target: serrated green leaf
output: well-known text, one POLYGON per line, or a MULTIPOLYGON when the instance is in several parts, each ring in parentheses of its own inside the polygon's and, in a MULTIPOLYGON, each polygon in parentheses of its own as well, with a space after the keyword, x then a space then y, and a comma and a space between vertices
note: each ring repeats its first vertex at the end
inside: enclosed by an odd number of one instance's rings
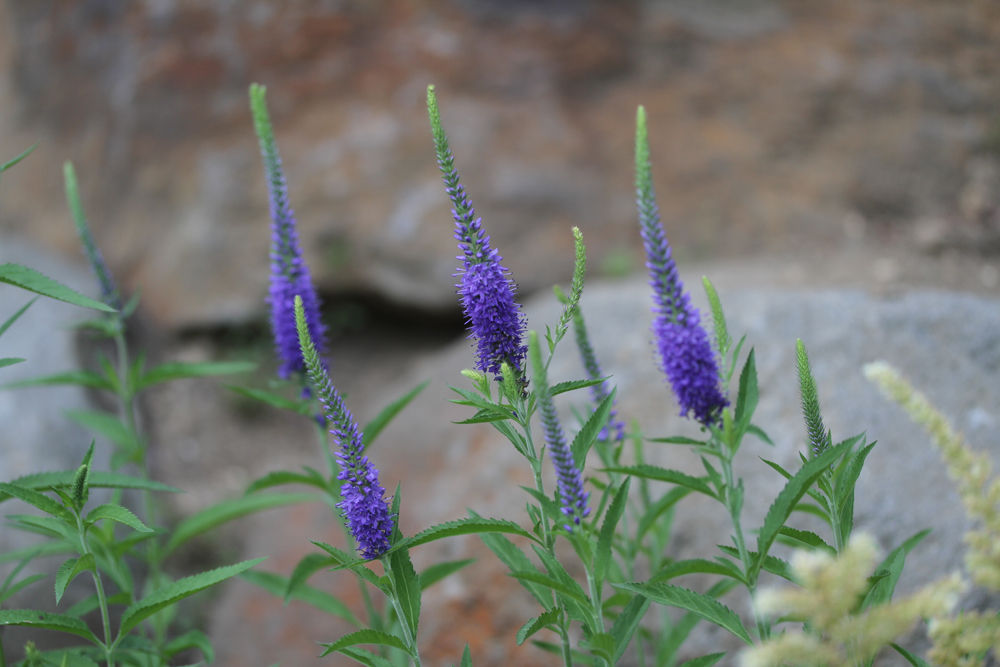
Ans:
POLYGON ((189 631, 167 642, 163 647, 164 657, 169 659, 178 653, 191 649, 196 649, 201 652, 206 664, 211 664, 214 660, 215 655, 213 647, 210 640, 205 633, 199 630, 189 630, 189 631))
POLYGON ((748 644, 753 644, 750 636, 737 615, 733 611, 710 596, 673 585, 661 583, 653 584, 631 583, 612 584, 617 588, 630 591, 648 597, 652 602, 687 610, 730 632, 748 644))
POLYGON ((322 644, 325 648, 324 652, 319 656, 322 657, 345 648, 363 644, 381 645, 399 649, 409 654, 411 653, 403 641, 394 635, 372 629, 363 629, 344 636, 335 642, 322 644))
MULTIPOLYGON (((758 536, 757 544, 759 553, 766 555, 783 525, 802 497, 822 473, 847 450, 851 443, 843 443, 825 451, 804 463, 801 469, 789 479, 768 510, 758 536)), ((755 581, 761 562, 754 562, 748 575, 749 581, 755 581)))
POLYGON ((635 594, 631 597, 613 623, 610 633, 614 640, 615 646, 612 664, 616 664, 624 654, 642 619, 650 603, 649 599, 642 595, 635 594))
POLYGON ((53 374, 36 378, 32 378, 9 383, 2 386, 6 389, 13 389, 44 386, 74 385, 97 389, 112 391, 114 386, 104 377, 94 372, 81 370, 53 374))
POLYGON ((111 504, 104 504, 93 509, 87 516, 86 521, 91 524, 101 520, 109 520, 126 525, 140 533, 152 533, 154 531, 141 521, 136 515, 126 508, 119 505, 111 504))
POLYGON ((81 307, 107 312, 116 312, 114 309, 103 303, 85 296, 49 277, 31 268, 13 263, 0 264, 0 283, 6 283, 45 296, 81 307))
POLYGON ((716 495, 709 485, 700 477, 696 477, 676 470, 663 468, 647 464, 643 464, 634 466, 605 468, 601 471, 630 475, 636 477, 658 481, 668 482, 708 496, 715 499, 716 495))
POLYGON ((604 376, 603 378, 583 380, 566 381, 557 383, 550 388, 550 392, 552 396, 580 389, 599 385, 609 378, 604 376))
POLYGON ((23 501, 52 516, 67 522, 73 522, 73 516, 69 510, 54 500, 33 489, 15 484, 5 483, 0 482, 0 492, 23 501))
POLYGON ((739 386, 735 411, 736 428, 740 434, 745 433, 749 426, 758 402, 758 389, 754 350, 751 349, 740 375, 739 386))
POLYGON ((231 361, 229 362, 169 362, 159 365, 142 375, 134 388, 136 392, 156 384, 179 379, 217 376, 251 372, 258 366, 254 363, 243 361, 231 361))
POLYGON ((652 576, 648 583, 652 584, 667 581, 673 578, 690 574, 714 574, 729 577, 740 582, 746 581, 743 574, 737 566, 729 561, 715 561, 699 558, 674 561, 663 567, 652 576))
POLYGON ((62 598, 69 583, 82 572, 96 570, 95 560, 93 554, 89 553, 77 558, 72 558, 64 562, 57 571, 54 584, 56 604, 58 605, 62 598))
POLYGON ((364 448, 367 449, 379 434, 391 421, 398 414, 429 385, 430 381, 428 380, 421 383, 401 397, 388 405, 374 418, 365 425, 362 430, 362 439, 364 448))
POLYGON ((561 609, 558 607, 547 610, 537 617, 531 618, 520 628, 516 634, 516 642, 518 646, 522 645, 526 640, 540 630, 558 621, 561 615, 561 609))
POLYGON ((277 597, 284 597, 286 601, 291 600, 297 600, 310 605, 326 613, 344 620, 357 627, 361 625, 357 618, 344 603, 335 596, 301 582, 296 585, 290 594, 285 594, 289 589, 289 580, 277 573, 255 570, 241 572, 240 577, 277 597))
POLYGON ((618 524, 625 510, 630 486, 630 478, 626 478, 615 493, 606 513, 601 528, 598 539, 593 571, 593 576, 599 588, 604 581, 611 558, 611 551, 618 524))
POLYGON ((421 605, 421 592, 419 579, 413 566, 407 549, 400 549, 386 557, 389 565, 388 574, 392 582, 393 592, 400 611, 403 617, 399 621, 408 625, 410 637, 417 637, 421 605))
POLYGON ((306 415, 312 415, 311 401, 300 399, 291 399, 276 393, 259 389, 247 388, 235 385, 225 385, 228 390, 240 395, 266 404, 279 409, 290 411, 297 414, 306 415))
POLYGON ((615 648, 614 638, 608 633, 600 632, 589 636, 580 642, 581 647, 588 649, 593 654, 610 663, 613 659, 615 648))
POLYGON ((367 650, 350 647, 338 649, 338 652, 367 667, 399 667, 398 663, 393 662, 367 650))
POLYGON ((0 609, 0 626, 18 626, 33 627, 58 631, 75 635, 97 644, 98 640, 82 620, 70 616, 33 610, 17 609, 0 609))
POLYGON ((836 549, 830 545, 817 534, 811 531, 797 529, 787 526, 782 526, 779 530, 779 535, 788 539, 788 543, 793 546, 799 548, 820 549, 831 554, 836 554, 836 549))
POLYGON ((69 419, 106 438, 117 446, 127 451, 134 450, 140 446, 137 434, 122 422, 114 415, 105 412, 81 410, 67 411, 66 415, 69 419))
POLYGON ((248 495, 258 491, 282 485, 293 484, 301 484, 314 487, 324 491, 328 491, 328 486, 325 480, 320 476, 314 473, 298 473, 290 471, 273 471, 253 481, 244 492, 248 495))
POLYGON ((720 299, 714 286, 708 278, 703 276, 702 281, 711 310, 714 328, 716 347, 721 357, 724 359, 732 343, 720 299))
POLYGON ((474 562, 475 559, 466 559, 440 562, 429 566, 419 574, 420 590, 425 590, 435 583, 460 570, 466 566, 474 562))
MULTIPOLYGON (((768 554, 764 559, 761 569, 766 572, 773 574, 793 583, 798 583, 792 573, 789 562, 768 554)), ((720 550, 734 558, 740 558, 738 550, 727 545, 716 545, 720 550)), ((755 551, 747 551, 752 563, 759 559, 759 553, 755 551)))
MULTIPOLYGON (((132 489, 181 493, 180 489, 155 481, 113 472, 97 471, 90 471, 87 485, 91 488, 107 488, 132 489)), ((52 488, 67 488, 72 486, 77 471, 66 471, 35 473, 23 476, 11 482, 19 486, 36 490, 52 488)), ((9 498, 7 494, 0 492, 0 502, 9 498)))
POLYGON ((63 519, 47 516, 19 514, 9 514, 6 518, 21 530, 49 537, 61 538, 72 544, 76 541, 76 533, 75 526, 63 519))
POLYGON ((494 533, 503 533, 519 535, 537 542, 537 538, 531 533, 512 521, 500 519, 480 518, 465 518, 446 522, 430 527, 395 545, 384 555, 389 555, 402 548, 410 548, 449 537, 471 534, 494 533))
POLYGON ((607 426, 608 419, 615 400, 616 388, 612 390, 593 411, 574 438, 570 446, 574 464, 577 468, 582 470, 585 464, 586 456, 602 430, 607 426))
POLYGON ((162 609, 245 571, 262 562, 266 558, 258 558, 218 568, 180 579, 165 585, 128 607, 123 613, 118 635, 122 637, 144 620, 162 609))
POLYGON ((467 642, 464 649, 462 657, 460 667, 473 667, 470 648, 467 642))
POLYGON ((255 494, 215 504, 185 519, 176 526, 163 551, 164 556, 192 538, 226 522, 257 512, 299 503, 314 501, 316 496, 308 494, 255 494))
POLYGON ((841 534, 848 538, 853 530, 854 516, 854 490, 866 460, 876 443, 875 442, 866 445, 849 457, 845 465, 837 471, 834 477, 834 496, 833 500, 841 517, 841 534))
POLYGON ((22 358, 0 358, 0 368, 11 366, 26 361, 26 359, 22 358))

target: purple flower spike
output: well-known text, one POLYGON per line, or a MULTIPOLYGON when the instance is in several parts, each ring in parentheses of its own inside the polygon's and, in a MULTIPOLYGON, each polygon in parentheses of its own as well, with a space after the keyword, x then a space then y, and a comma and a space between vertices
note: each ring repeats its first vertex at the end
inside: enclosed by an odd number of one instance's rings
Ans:
POLYGON ((677 397, 683 417, 693 413, 696 420, 707 426, 718 422, 722 408, 729 404, 719 387, 719 372, 715 353, 701 324, 699 311, 692 305, 680 279, 660 219, 653 189, 644 109, 640 106, 637 116, 636 149, 636 180, 639 220, 646 253, 654 302, 654 322, 652 327, 661 359, 661 366, 677 397))
POLYGON ((477 370, 492 373, 499 380, 501 364, 506 361, 519 373, 523 373, 526 348, 523 342, 525 330, 525 319, 515 298, 516 289, 507 269, 501 263, 503 257, 493 248, 459 179, 447 138, 442 128, 436 99, 431 86, 428 90, 428 108, 438 162, 449 198, 453 206, 452 212, 456 227, 455 236, 462 254, 458 258, 463 264, 456 276, 462 278, 457 285, 471 337, 477 341, 477 370))
POLYGON ((293 323, 309 379, 323 408, 327 424, 332 425, 331 433, 339 447, 337 458, 341 471, 337 476, 342 483, 340 490, 341 499, 337 504, 347 522, 348 528, 358 544, 359 550, 366 559, 377 559, 390 548, 395 522, 379 480, 379 472, 364 453, 364 443, 357 424, 338 391, 334 387, 311 339, 307 327, 307 321, 303 301, 293 298, 293 323))
POLYGON ((546 444, 556 469, 558 492, 562 512, 567 518, 568 523, 564 524, 566 530, 572 532, 575 526, 579 526, 583 518, 589 515, 589 508, 587 504, 589 493, 584 491, 581 469, 574 459, 572 451, 567 443, 556 412, 539 347, 537 334, 533 331, 529 335, 530 354, 533 369, 535 390, 542 421, 546 444))
POLYGON ((296 330, 293 308, 294 296, 302 296, 309 333, 323 355, 325 351, 325 330, 320 317, 320 303, 314 288, 308 267, 304 261, 299 243, 294 214, 289 203, 287 187, 265 101, 265 87, 255 84, 250 87, 251 109, 260 145, 269 192, 270 210, 272 222, 271 275, 268 301, 271 308, 271 321, 277 355, 280 361, 279 376, 285 379, 296 373, 304 373, 305 369, 296 330))

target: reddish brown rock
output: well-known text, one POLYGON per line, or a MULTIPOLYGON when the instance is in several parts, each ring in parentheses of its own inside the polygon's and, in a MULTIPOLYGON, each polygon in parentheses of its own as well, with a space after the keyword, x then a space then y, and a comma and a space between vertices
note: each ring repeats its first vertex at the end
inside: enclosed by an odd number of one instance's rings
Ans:
POLYGON ((960 219, 966 166, 976 156, 993 159, 1000 86, 990 67, 996 59, 1000 17, 991 3, 942 4, 933 0, 812 4, 765 0, 742 4, 668 1, 500 3, 493 0, 348 2, 331 6, 312 0, 278 8, 263 1, 214 6, 183 0, 134 5, 47 0, 5 4, 10 95, 0 135, 6 145, 36 140, 42 144, 0 210, 7 226, 66 251, 74 245, 61 198, 59 165, 64 158, 76 160, 95 232, 121 281, 144 290, 146 307, 157 321, 170 326, 246 319, 262 312, 268 237, 266 199, 246 102, 246 85, 255 80, 266 85, 308 258, 324 290, 377 292, 393 301, 438 309, 452 304, 453 256, 448 209, 433 159, 423 105, 425 85, 435 82, 464 182, 495 240, 526 292, 547 286, 562 274, 548 259, 569 245, 568 226, 578 223, 588 236, 595 266, 623 255, 642 265, 631 227, 632 123, 636 104, 648 106, 656 182, 675 245, 697 252, 732 253, 812 241, 842 242, 843 219, 862 219, 870 233, 891 237, 907 219, 960 219))

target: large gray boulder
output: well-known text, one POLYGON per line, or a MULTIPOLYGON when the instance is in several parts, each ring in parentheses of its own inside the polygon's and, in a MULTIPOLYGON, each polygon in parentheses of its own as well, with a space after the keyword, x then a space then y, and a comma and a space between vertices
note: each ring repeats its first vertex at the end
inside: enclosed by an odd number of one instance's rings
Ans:
MULTIPOLYGON (((733 334, 746 333, 756 353, 761 398, 755 420, 774 439, 773 447, 749 437, 738 457, 737 470, 746 480, 745 530, 753 531, 782 485, 781 478, 757 458, 766 457, 793 469, 806 445, 795 367, 795 338, 803 338, 809 350, 827 425, 838 439, 864 431, 878 443, 860 480, 856 497, 858 528, 872 533, 886 550, 925 527, 934 531, 912 554, 898 590, 904 593, 961 567, 966 519, 953 486, 928 438, 862 376, 861 365, 882 358, 898 367, 946 413, 975 446, 1000 454, 995 432, 1000 405, 1000 300, 930 290, 882 296, 859 290, 799 290, 745 287, 738 273, 719 275, 718 284, 733 334)), ((466 340, 416 363, 379 401, 351 405, 360 421, 372 417, 387 400, 427 377, 433 383, 384 434, 371 452, 388 490, 402 484, 401 525, 406 535, 473 510, 488 516, 523 519, 526 496, 516 485, 532 485, 527 464, 489 426, 461 426, 450 423, 470 416, 469 410, 452 405, 448 384, 467 385, 457 370, 473 365, 471 345, 466 340)), ((548 656, 531 648, 515 649, 513 637, 520 624, 537 612, 531 599, 473 537, 452 539, 414 550, 417 570, 439 559, 479 555, 479 561, 426 593, 420 639, 432 662, 456 661, 466 640, 471 642, 475 664, 548 664, 548 656)), ((693 423, 677 416, 677 406, 656 364, 651 340, 648 287, 640 280, 589 285, 582 303, 598 356, 619 389, 619 410, 651 436, 698 433, 693 423)), ((294 603, 282 611, 279 602, 245 586, 228 588, 214 616, 212 632, 223 665, 247 664, 247 659, 305 666, 317 652, 311 640, 332 640, 346 630, 294 603)), ((328 509, 290 509, 281 520, 262 516, 248 533, 247 556, 272 554, 271 568, 287 572, 299 556, 311 549, 306 537, 343 544, 328 509)), ((729 542, 728 518, 720 506, 691 497, 680 505, 670 555, 714 557, 717 544, 729 542)), ((682 447, 647 445, 647 453, 656 463, 697 472, 701 468, 694 453, 682 447)), ((582 369, 569 339, 558 350, 549 375, 553 381, 581 377, 582 369)), ((554 298, 540 298, 527 304, 530 327, 541 330, 559 317, 554 298)), ((702 628, 685 651, 688 657, 728 644, 725 636, 702 628)), ((315 580, 356 601, 356 588, 348 575, 339 573, 315 580)), ((587 407, 583 393, 556 398, 570 426, 569 406, 587 407)), ((749 611, 747 596, 735 593, 726 601, 743 614, 749 611)), ((679 580, 697 589, 702 582, 679 580)), ((570 568, 576 556, 566 549, 570 568)))

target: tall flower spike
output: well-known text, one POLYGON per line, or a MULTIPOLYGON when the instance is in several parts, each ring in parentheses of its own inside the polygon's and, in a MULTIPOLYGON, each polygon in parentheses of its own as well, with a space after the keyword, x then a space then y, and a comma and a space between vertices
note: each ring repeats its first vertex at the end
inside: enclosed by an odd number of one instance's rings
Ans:
MULTIPOLYGON (((577 306, 573 314, 573 319, 575 338, 588 379, 595 380, 604 377, 589 338, 582 312, 577 306)), ((617 411, 613 405, 609 415, 608 425, 599 434, 599 439, 607 442, 618 443, 623 442, 625 435, 625 424, 617 416, 617 411)), ((608 396, 610 392, 607 379, 598 384, 591 386, 590 390, 595 406, 599 406, 608 396)))
POLYGON ((266 87, 252 83, 249 94, 252 114, 260 146, 269 193, 272 237, 270 256, 271 266, 270 288, 268 300, 271 308, 271 321, 277 355, 280 361, 279 376, 285 378, 305 370, 297 336, 293 311, 293 300, 296 295, 302 296, 310 337, 316 342, 320 354, 325 354, 325 330, 320 317, 320 303, 314 288, 308 267, 304 261, 299 243, 294 214, 290 206, 286 184, 266 104, 266 87))
POLYGON ((546 443, 556 468, 558 491, 562 512, 567 516, 567 523, 563 526, 570 532, 590 513, 587 504, 589 493, 584 491, 581 471, 574 460, 572 452, 565 439, 554 405, 550 388, 547 381, 545 365, 542 363, 537 334, 532 330, 529 334, 529 354, 533 369, 534 385, 542 420, 546 443))
POLYGON ((80 201, 77 181, 73 164, 67 161, 64 165, 64 176, 67 201, 81 242, 90 264, 99 282, 101 293, 101 300, 109 306, 118 310, 122 307, 120 295, 105 261, 92 236, 80 201))
POLYGON ((721 409, 729 403, 721 391, 717 361, 706 332, 702 327, 698 309, 692 305, 680 279, 660 219, 652 181, 645 113, 640 105, 637 114, 636 143, 636 182, 639 222, 646 252, 654 303, 654 322, 652 328, 660 355, 662 367, 678 399, 683 417, 693 413, 695 419, 705 425, 717 423, 721 409))
POLYGON ((487 234, 460 182, 450 147, 442 126, 433 86, 429 86, 427 94, 428 110, 437 159, 449 198, 453 206, 452 212, 456 226, 455 235, 462 254, 457 258, 463 263, 456 277, 462 278, 457 285, 471 337, 477 341, 477 370, 491 372, 499 380, 501 364, 506 360, 520 375, 524 370, 523 365, 526 349, 524 345, 525 319, 515 298, 515 286, 496 249, 492 248, 487 234))
POLYGON ((817 456, 827 449, 831 443, 831 437, 825 426, 821 415, 815 379, 812 374, 807 353, 804 345, 801 340, 797 338, 796 345, 797 368, 799 379, 802 407, 813 457, 817 456))
POLYGON ((307 374, 315 392, 323 407, 327 422, 332 425, 331 433, 339 447, 337 458, 341 471, 337 477, 341 482, 341 501, 336 505, 342 512, 363 556, 368 559, 378 558, 390 548, 390 539, 395 525, 383 487, 379 483, 379 472, 365 455, 362 437, 356 422, 332 383, 309 334, 304 304, 300 296, 294 295, 294 322, 307 374))

